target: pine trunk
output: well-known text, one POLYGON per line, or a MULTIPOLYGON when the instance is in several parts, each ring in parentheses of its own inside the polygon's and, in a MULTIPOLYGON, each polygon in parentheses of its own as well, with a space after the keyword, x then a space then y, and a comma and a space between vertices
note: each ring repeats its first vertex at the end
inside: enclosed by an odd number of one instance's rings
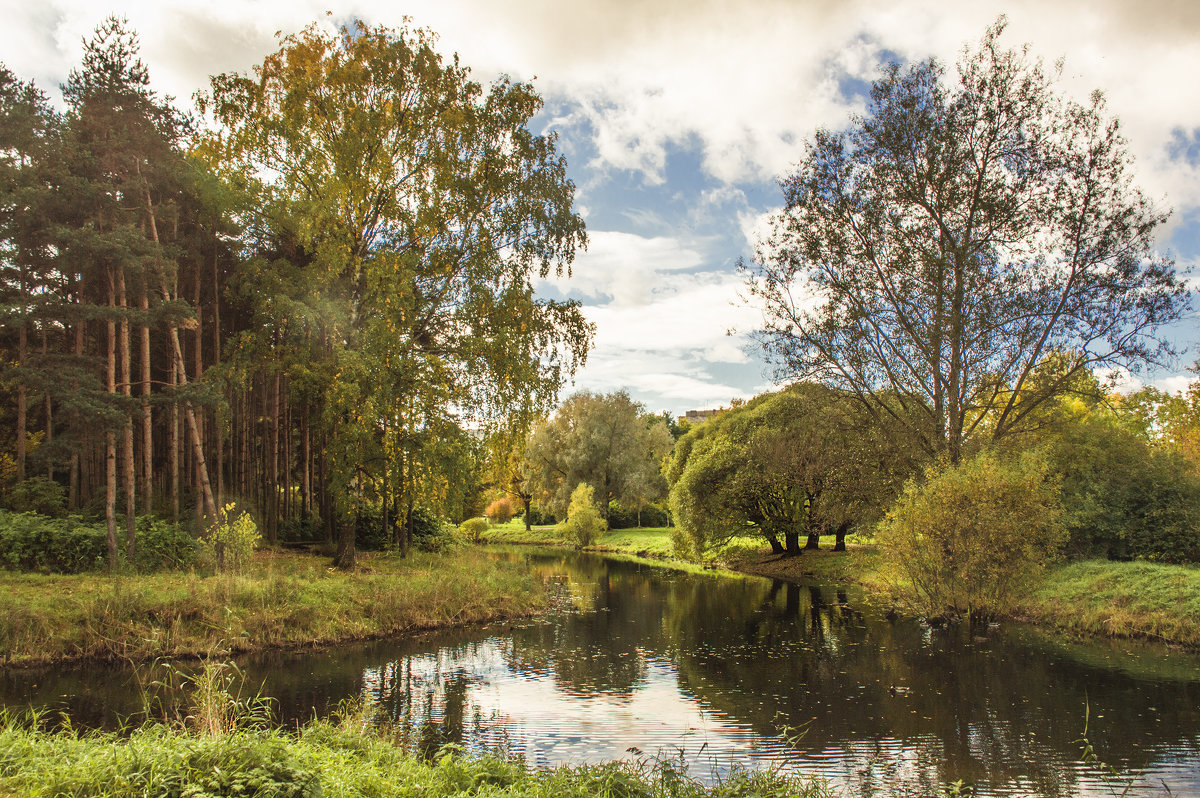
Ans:
POLYGON ((150 512, 153 506, 153 420, 151 408, 151 350, 150 331, 148 319, 149 309, 148 290, 144 280, 140 296, 140 308, 147 319, 143 323, 140 328, 142 436, 143 505, 145 512, 150 512))
MULTIPOLYGON (((123 434, 123 477, 125 497, 126 532, 126 554, 131 563, 135 554, 136 540, 136 493, 135 474, 136 470, 133 440, 133 417, 126 412, 123 434)), ((117 283, 118 303, 121 310, 119 343, 120 347, 121 393, 128 399, 132 399, 132 383, 130 337, 130 326, 127 313, 128 305, 124 269, 120 266, 117 271, 117 283)))
MULTIPOLYGON (((105 512, 107 531, 107 549, 109 573, 115 573, 118 566, 118 548, 117 544, 115 506, 116 498, 116 445, 115 434, 110 428, 105 431, 105 512)), ((116 395, 116 341, 117 335, 115 319, 110 315, 107 324, 106 367, 106 389, 111 398, 116 395)), ((115 309, 115 291, 111 271, 108 277, 108 296, 110 309, 115 309)))
MULTIPOLYGON (((203 377, 203 359, 202 355, 203 343, 203 330, 201 296, 201 262, 197 259, 195 268, 194 291, 194 309, 196 313, 193 346, 194 378, 197 382, 203 377)), ((198 429, 197 434, 200 440, 200 447, 202 452, 205 438, 205 419, 202 412, 192 409, 198 429)), ((207 472, 202 476, 198 467, 192 471, 196 495, 199 496, 206 491, 201 481, 208 478, 207 472)), ((202 514, 202 502, 197 501, 197 514, 202 514)))
POLYGON ((26 472, 27 408, 27 389, 25 383, 24 367, 27 359, 28 335, 25 322, 23 318, 19 326, 18 343, 18 370, 19 376, 17 390, 16 445, 16 477, 18 482, 26 479, 26 472))
POLYGON ((178 401, 175 395, 178 382, 177 373, 177 365, 173 357, 169 370, 169 381, 172 398, 169 427, 169 468, 170 490, 173 522, 178 524, 180 515, 180 417, 178 401))
MULTIPOLYGON (((52 401, 50 391, 47 390, 43 392, 45 444, 49 445, 53 439, 53 428, 52 401)), ((43 364, 47 363, 48 353, 48 341, 44 326, 41 331, 41 351, 43 364)), ((50 480, 54 480, 54 462, 52 458, 47 458, 47 476, 50 480)))

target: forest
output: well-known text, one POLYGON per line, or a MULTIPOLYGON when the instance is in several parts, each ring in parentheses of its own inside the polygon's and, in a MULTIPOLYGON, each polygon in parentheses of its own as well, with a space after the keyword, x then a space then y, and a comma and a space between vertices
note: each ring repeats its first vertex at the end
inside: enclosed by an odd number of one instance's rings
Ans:
POLYGON ((567 269, 585 235, 554 139, 531 135, 526 124, 541 102, 526 84, 500 82, 484 88, 432 51, 427 32, 358 28, 331 36, 314 26, 285 40, 251 75, 218 75, 189 116, 153 90, 132 29, 111 17, 87 43, 84 58, 63 89, 66 111, 58 113, 41 89, 3 72, 5 382, 3 480, 26 504, 103 516, 108 524, 108 568, 136 554, 138 514, 215 520, 232 501, 255 517, 267 542, 320 538, 338 541, 338 564, 352 567, 358 534, 408 549, 419 509, 461 519, 477 502, 485 467, 554 403, 560 386, 586 356, 591 330, 574 303, 535 298, 531 280, 567 269))

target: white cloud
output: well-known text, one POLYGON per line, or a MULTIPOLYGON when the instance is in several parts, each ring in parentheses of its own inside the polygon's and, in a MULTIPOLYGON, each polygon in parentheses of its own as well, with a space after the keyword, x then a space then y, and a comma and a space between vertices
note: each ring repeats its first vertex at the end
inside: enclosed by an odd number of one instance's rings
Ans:
POLYGON ((10 4, 0 39, 9 66, 52 89, 78 60, 80 38, 88 34, 108 8, 127 16, 142 35, 143 51, 159 88, 185 100, 215 72, 248 69, 274 47, 274 31, 293 32, 315 20, 346 21, 359 15, 371 22, 398 25, 407 17, 438 32, 445 51, 458 51, 482 80, 503 72, 524 79, 536 77, 544 93, 578 103, 573 120, 588 120, 594 128, 600 167, 641 170, 651 182, 661 180, 668 144, 698 141, 708 173, 725 182, 777 176, 800 156, 799 144, 819 125, 842 126, 851 108, 838 87, 842 78, 871 79, 885 49, 908 59, 936 55, 948 64, 1002 12, 1010 17, 1009 44, 1027 42, 1050 63, 1065 55, 1067 87, 1083 98, 1093 87, 1104 90, 1129 135, 1149 192, 1180 206, 1200 203, 1197 169, 1167 162, 1164 151, 1174 128, 1200 128, 1200 82, 1193 79, 1200 62, 1200 5, 1168 0, 1152 0, 1135 5, 1121 0, 992 0, 949 7, 938 0, 849 0, 835 5, 817 0, 755 0, 734 4, 709 0, 639 3, 629 0, 592 4, 515 0, 503 4, 469 0, 360 0, 339 6, 337 17, 327 18, 320 0, 214 1, 199 5, 187 0, 128 0, 100 10, 89 0, 50 0, 38 3, 10 4))
POLYGON ((661 278, 665 274, 698 268, 705 263, 704 241, 689 240, 668 236, 646 237, 618 231, 591 231, 587 251, 578 253, 569 278, 565 276, 546 281, 564 294, 568 292, 593 299, 610 299, 614 306, 625 308, 643 308, 655 301, 656 296, 665 290, 661 278))
POLYGON ((1167 393, 1174 394, 1183 394, 1196 379, 1195 375, 1183 374, 1178 374, 1152 380, 1150 384, 1154 387, 1167 393))
POLYGON ((708 272, 697 274, 661 276, 655 300, 652 304, 638 307, 610 303, 585 308, 585 313, 597 326, 596 350, 634 350, 668 352, 702 351, 716 362, 744 362, 725 359, 721 354, 729 351, 726 331, 733 328, 748 329, 759 321, 758 311, 743 306, 736 300, 740 282, 738 275, 721 272, 708 272))

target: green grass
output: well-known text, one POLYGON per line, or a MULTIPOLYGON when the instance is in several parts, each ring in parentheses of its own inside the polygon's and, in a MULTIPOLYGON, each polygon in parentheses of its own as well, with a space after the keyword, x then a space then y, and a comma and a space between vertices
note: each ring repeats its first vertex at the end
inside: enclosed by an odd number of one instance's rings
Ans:
POLYGON ((1144 638, 1200 647, 1200 567, 1139 562, 1093 561, 1070 563, 1053 568, 1046 575, 1041 585, 1020 602, 1017 614, 1032 621, 1074 631, 1117 637, 1144 638))
POLYGON ((737 772, 710 788, 689 777, 671 762, 651 761, 528 770, 521 762, 499 757, 471 757, 444 750, 431 761, 414 756, 385 731, 382 735, 353 716, 340 722, 315 721, 290 735, 277 730, 235 729, 210 734, 158 724, 145 725, 126 736, 96 733, 50 732, 0 717, 0 794, 35 796, 119 796, 182 795, 198 798, 233 795, 344 798, 373 796, 533 798, 766 798, 777 796, 824 798, 833 794, 825 782, 767 771, 737 772))
POLYGON ((552 600, 540 579, 516 563, 496 560, 477 548, 465 548, 445 554, 412 554, 406 559, 379 554, 361 556, 361 569, 348 573, 329 569, 327 557, 260 551, 246 574, 209 576, 178 572, 131 576, 18 574, 0 571, 0 663, 31 664, 92 657, 141 659, 236 652, 395 635, 419 629, 524 616, 547 610, 552 600))

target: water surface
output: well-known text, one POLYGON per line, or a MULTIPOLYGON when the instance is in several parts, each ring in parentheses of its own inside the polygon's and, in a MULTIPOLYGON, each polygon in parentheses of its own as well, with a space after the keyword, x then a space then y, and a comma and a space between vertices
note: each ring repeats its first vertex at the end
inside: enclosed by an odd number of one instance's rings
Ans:
MULTIPOLYGON (((560 593, 565 609, 546 618, 305 652, 275 652, 239 661, 249 680, 278 702, 278 714, 288 724, 333 712, 344 699, 362 699, 408 734, 413 745, 428 754, 449 741, 477 751, 503 749, 536 765, 657 756, 685 761, 694 775, 711 778, 735 765, 775 767, 827 776, 854 795, 929 795, 958 778, 976 787, 977 795, 1080 796, 1120 794, 1130 778, 1133 796, 1193 795, 1200 796, 1200 657, 1156 646, 1108 641, 1072 642, 1020 625, 933 629, 911 620, 890 621, 853 589, 687 574, 598 557, 541 550, 509 550, 496 555, 524 560, 560 593), (1125 780, 1105 782, 1098 769, 1078 761, 1086 711, 1090 737, 1101 757, 1126 775, 1125 780)), ((7 704, 65 707, 77 725, 104 725, 140 709, 150 673, 92 667, 3 672, 0 696, 7 704)))

